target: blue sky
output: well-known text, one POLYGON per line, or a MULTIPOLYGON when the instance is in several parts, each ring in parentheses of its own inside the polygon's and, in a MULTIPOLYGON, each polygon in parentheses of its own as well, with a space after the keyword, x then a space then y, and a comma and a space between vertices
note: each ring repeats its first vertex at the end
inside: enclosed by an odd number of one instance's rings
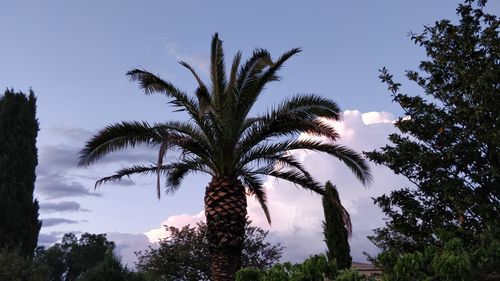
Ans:
MULTIPOLYGON (((275 58, 292 47, 301 47, 303 52, 289 61, 281 73, 282 82, 270 86, 257 105, 256 111, 262 111, 283 98, 298 93, 316 93, 336 100, 347 112, 345 129, 344 142, 359 150, 370 150, 384 144, 387 134, 393 130, 390 121, 402 113, 378 79, 378 69, 386 65, 400 82, 406 69, 415 69, 425 53, 407 37, 409 31, 421 32, 424 26, 443 18, 455 19, 455 11, 458 1, 407 1, 395 0, 373 1, 229 1, 46 1, 0 0, 0 87, 26 91, 32 87, 38 98, 38 116, 41 128, 38 140, 40 163, 38 169, 37 196, 43 208, 40 217, 46 221, 41 241, 50 242, 66 231, 106 232, 123 241, 124 249, 145 246, 142 234, 161 227, 162 222, 176 223, 191 222, 203 208, 203 190, 209 179, 204 176, 194 176, 186 179, 180 191, 176 195, 155 199, 154 178, 136 178, 117 185, 106 185, 93 191, 93 181, 128 163, 154 161, 155 153, 145 149, 116 155, 88 169, 76 167, 77 153, 90 136, 105 125, 123 120, 159 121, 185 118, 182 114, 172 112, 163 96, 144 96, 135 83, 129 82, 124 73, 133 68, 144 68, 174 82, 179 87, 191 92, 195 85, 191 75, 176 62, 182 59, 190 63, 206 77, 210 39, 216 31, 224 42, 228 62, 239 49, 247 57, 255 47, 267 48, 275 58), (175 215, 185 214, 184 219, 175 215)), ((353 175, 344 174, 341 165, 332 163, 331 168, 317 177, 343 183, 339 188, 354 216, 353 250, 355 258, 362 259, 361 251, 369 246, 364 238, 375 220, 380 225, 381 217, 374 218, 368 198, 406 184, 403 180, 380 168, 375 169, 375 184, 368 191, 362 188, 353 175), (363 230, 356 233, 356 224, 363 230)), ((311 207, 311 213, 303 213, 305 219, 296 225, 289 220, 289 225, 269 227, 274 240, 290 244, 286 257, 298 260, 321 249, 322 240, 309 250, 296 246, 298 237, 320 240, 318 200, 306 192, 303 196, 311 207), (316 228, 313 233, 299 233, 309 226, 316 228)), ((312 169, 320 170, 329 160, 305 156, 312 169)), ((500 2, 490 1, 488 10, 500 12, 500 2)), ((409 83, 404 83, 403 89, 417 94, 419 90, 409 83)), ((277 203, 291 193, 283 192, 275 194, 277 203)), ((279 217, 287 211, 277 206, 273 216, 279 217)))

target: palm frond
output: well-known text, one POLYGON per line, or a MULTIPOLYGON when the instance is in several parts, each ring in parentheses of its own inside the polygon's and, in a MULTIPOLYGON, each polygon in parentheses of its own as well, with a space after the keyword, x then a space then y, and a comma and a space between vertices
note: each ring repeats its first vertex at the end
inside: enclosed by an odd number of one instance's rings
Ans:
POLYGON ((270 226, 271 224, 271 218, 269 210, 267 204, 267 198, 262 181, 255 175, 247 174, 249 173, 245 173, 242 175, 243 183, 248 190, 250 194, 250 195, 254 195, 259 203, 264 213, 269 224, 270 226))
POLYGON ((292 154, 285 155, 284 156, 282 152, 280 155, 269 155, 261 154, 260 156, 256 156, 252 161, 245 163, 245 169, 250 169, 252 164, 255 163, 255 166, 259 166, 259 167, 263 165, 270 166, 275 168, 275 170, 280 171, 284 169, 291 169, 289 168, 295 169, 303 173, 307 177, 312 179, 311 175, 305 168, 300 161, 298 161, 292 154))
POLYGON ((227 88, 227 92, 228 98, 230 94, 232 100, 227 102, 235 103, 234 102, 236 97, 234 96, 236 93, 236 86, 237 82, 238 68, 239 68, 242 54, 239 50, 235 56, 233 60, 232 66, 231 68, 229 82, 227 88))
POLYGON ((278 143, 257 146, 248 153, 242 157, 242 163, 248 163, 258 158, 258 154, 265 155, 278 155, 285 152, 296 150, 306 150, 323 152, 335 157, 346 164, 362 183, 366 186, 370 184, 372 180, 372 177, 370 169, 366 161, 362 155, 344 146, 335 144, 327 143, 309 139, 304 140, 285 140, 278 143))
POLYGON ((262 76, 259 82, 259 88, 262 89, 268 82, 275 81, 279 80, 279 77, 276 76, 276 74, 282 67, 285 62, 293 56, 303 51, 299 48, 294 48, 284 53, 281 57, 276 60, 272 66, 268 68, 262 76))
POLYGON ((151 127, 147 122, 129 122, 125 121, 123 122, 109 125, 100 131, 89 140, 79 154, 80 155, 78 165, 85 166, 92 164, 106 155, 112 152, 129 148, 132 148, 140 144, 150 145, 153 144, 159 144, 161 141, 161 137, 152 125, 151 127))
POLYGON ((310 190, 322 195, 324 194, 324 190, 322 186, 316 181, 312 178, 305 175, 302 172, 295 170, 277 171, 271 167, 264 167, 259 169, 255 169, 249 173, 253 174, 268 175, 280 179, 285 180, 297 185, 301 186, 302 188, 310 190))
POLYGON ((157 171, 157 196, 159 200, 161 196, 160 191, 160 176, 161 168, 163 164, 163 160, 168 149, 170 145, 167 139, 160 145, 159 154, 158 152, 157 171))
POLYGON ((170 103, 179 108, 179 110, 186 110, 191 116, 199 114, 199 106, 194 99, 188 97, 186 93, 175 87, 172 83, 163 80, 159 77, 145 70, 135 69, 127 72, 127 74, 130 78, 131 81, 138 81, 141 89, 148 95, 154 93, 162 93, 174 99, 170 103))
MULTIPOLYGON (((346 229, 348 237, 352 237, 352 223, 349 212, 345 208, 340 201, 340 197, 338 191, 334 185, 332 185, 330 181, 327 181, 325 185, 325 193, 323 197, 323 204, 325 204, 325 201, 332 204, 336 212, 336 213, 340 214, 343 223, 346 229)), ((325 215, 325 221, 326 219, 326 213, 325 215)))
POLYGON ((341 145, 331 144, 326 145, 324 143, 321 147, 325 150, 317 150, 320 151, 325 152, 335 157, 344 163, 357 177, 361 181, 364 186, 368 186, 372 184, 373 178, 370 167, 365 159, 362 155, 347 147, 341 145))
POLYGON ((352 223, 349 212, 348 212, 342 204, 337 200, 332 200, 332 202, 336 209, 338 210, 341 215, 341 217, 347 231, 348 238, 352 236, 352 223))
POLYGON ((242 155, 251 150, 260 143, 264 143, 269 140, 281 137, 295 137, 302 133, 306 133, 312 136, 323 137, 332 141, 336 141, 339 136, 334 127, 330 126, 318 119, 310 120, 305 120, 297 118, 282 116, 278 118, 269 115, 260 118, 255 121, 246 128, 237 144, 236 149, 237 155, 242 155))
MULTIPOLYGON (((199 146, 203 147, 208 156, 213 150, 212 139, 204 133, 200 127, 195 126, 189 122, 175 121, 170 121, 162 123, 156 124, 155 123, 155 127, 159 130, 173 131, 183 135, 187 136, 197 143, 199 146)), ((182 144, 179 144, 179 147, 182 148, 182 144)))
POLYGON ((324 143, 316 141, 304 140, 306 141, 298 141, 290 145, 290 150, 300 149, 304 149, 328 153, 346 164, 348 168, 352 171, 361 182, 365 186, 369 186, 373 180, 373 177, 371 173, 370 167, 362 155, 349 148, 345 146, 336 144, 324 143))
POLYGON ((263 49, 256 49, 251 57, 245 63, 239 70, 238 75, 236 82, 236 86, 237 90, 240 95, 244 93, 246 88, 251 84, 251 82, 256 80, 258 74, 260 74, 265 67, 273 66, 271 56, 267 50, 263 49))
POLYGON ((179 64, 188 69, 192 74, 196 80, 198 84, 199 87, 202 88, 207 89, 207 88, 197 73, 191 65, 184 61, 179 61, 179 64))
POLYGON ((276 109, 272 111, 270 115, 276 118, 280 116, 294 116, 308 120, 312 120, 321 117, 332 119, 338 121, 342 121, 341 111, 337 103, 329 99, 312 94, 305 94, 303 95, 297 95, 283 101, 276 109))
POLYGON ((251 57, 240 69, 236 83, 236 90, 235 92, 238 96, 235 104, 237 109, 236 111, 238 115, 238 119, 243 120, 247 115, 249 106, 254 105, 251 101, 255 93, 254 93, 258 87, 258 82, 264 68, 270 67, 274 64, 268 51, 264 49, 256 49, 251 57))
POLYGON ((218 38, 218 34, 216 32, 212 38, 211 53, 211 70, 212 92, 212 98, 214 99, 213 103, 217 110, 221 110, 225 100, 225 94, 227 82, 225 71, 224 54, 222 46, 222 41, 218 38))
POLYGON ((370 169, 368 164, 362 155, 346 147, 341 145, 328 143, 324 143, 319 141, 309 140, 301 140, 294 142, 290 143, 287 150, 292 150, 303 149, 327 153, 328 154, 338 159, 346 164, 362 183, 362 184, 366 186, 370 185, 373 179, 370 169))
POLYGON ((251 81, 254 83, 249 84, 251 90, 249 91, 242 92, 242 98, 239 104, 238 108, 240 113, 244 116, 246 116, 257 100, 262 91, 267 83, 278 80, 280 79, 276 75, 277 71, 281 68, 286 61, 294 55, 302 51, 298 48, 294 48, 284 53, 277 61, 270 64, 267 69, 262 68, 263 73, 255 77, 255 81, 251 81))
POLYGON ((171 188, 167 189, 172 192, 177 190, 185 176, 190 173, 195 172, 201 172, 206 173, 213 176, 213 172, 209 169, 203 160, 198 158, 192 158, 190 159, 186 159, 180 162, 172 163, 168 172, 167 171, 166 185, 171 188))
POLYGON ((116 171, 114 175, 109 176, 99 179, 95 184, 95 189, 102 184, 109 182, 115 182, 120 180, 124 177, 128 177, 135 174, 146 175, 153 174, 158 172, 158 169, 162 173, 166 173, 171 167, 171 165, 163 165, 159 167, 156 165, 145 166, 143 165, 135 165, 130 167, 121 169, 116 171))
POLYGON ((199 111, 199 117, 201 118, 205 113, 214 111, 214 109, 211 103, 211 97, 209 92, 208 89, 199 76, 192 66, 188 64, 189 63, 183 61, 179 61, 179 63, 190 71, 196 80, 198 84, 198 87, 195 92, 198 99, 199 111))

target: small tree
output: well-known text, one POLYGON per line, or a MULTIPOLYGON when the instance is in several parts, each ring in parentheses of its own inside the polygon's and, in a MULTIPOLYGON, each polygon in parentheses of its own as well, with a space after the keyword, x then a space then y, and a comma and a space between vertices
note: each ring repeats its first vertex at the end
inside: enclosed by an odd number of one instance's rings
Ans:
POLYGON ((4 95, 0 97, 0 224, 0 249, 7 249, 18 252, 22 256, 32 257, 37 243, 41 223, 38 219, 38 202, 33 197, 35 178, 35 169, 38 163, 37 156, 36 139, 39 129, 36 117, 36 98, 31 90, 28 96, 20 92, 15 92, 11 90, 7 90, 4 95))
MULTIPOLYGON (((209 245, 207 237, 207 228, 206 224, 200 222, 194 227, 187 225, 180 229, 172 226, 165 226, 170 236, 159 241, 160 247, 156 249, 150 247, 148 251, 135 253, 138 257, 137 269, 141 272, 147 273, 153 277, 163 280, 211 280, 209 245)), ((264 241, 269 233, 260 228, 253 226, 248 222, 245 228, 245 239, 243 245, 243 254, 242 259, 243 267, 257 269, 262 269, 269 268, 277 262, 281 257, 283 248, 279 243, 274 245, 264 241)))
POLYGON ((322 200, 325 220, 323 225, 325 241, 328 249, 327 254, 329 261, 336 261, 338 269, 346 269, 351 267, 352 259, 350 255, 350 249, 348 241, 348 237, 351 233, 352 227, 349 214, 342 205, 340 199, 337 189, 328 181, 325 185, 325 193, 322 200))

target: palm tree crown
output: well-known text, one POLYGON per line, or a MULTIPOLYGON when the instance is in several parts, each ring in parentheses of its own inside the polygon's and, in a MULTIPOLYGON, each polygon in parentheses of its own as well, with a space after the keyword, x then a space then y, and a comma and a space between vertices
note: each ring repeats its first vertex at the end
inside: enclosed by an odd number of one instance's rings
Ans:
POLYGON ((261 116, 249 117, 249 112, 263 91, 267 83, 279 80, 277 72, 289 58, 301 51, 297 48, 291 49, 274 61, 267 50, 257 48, 248 60, 240 66, 241 52, 236 53, 228 76, 226 75, 222 42, 215 33, 212 40, 211 51, 210 85, 206 85, 192 67, 184 61, 179 63, 192 73, 198 84, 193 98, 167 81, 145 70, 135 69, 126 73, 132 81, 138 81, 145 94, 161 93, 172 99, 170 103, 180 111, 184 111, 190 116, 190 121, 173 121, 151 124, 144 122, 123 122, 107 126, 90 139, 80 154, 79 164, 85 166, 93 163, 109 153, 142 144, 157 147, 159 152, 156 165, 136 165, 119 170, 114 175, 100 179, 96 184, 119 180, 123 177, 135 174, 158 174, 157 196, 160 197, 160 176, 164 174, 166 181, 166 193, 176 191, 187 174, 195 172, 203 172, 215 177, 231 177, 240 179, 248 193, 255 196, 260 203, 269 222, 271 221, 266 202, 266 195, 263 186, 262 175, 268 175, 288 181, 323 195, 323 188, 290 152, 296 150, 309 150, 327 153, 344 162, 365 185, 372 179, 369 168, 362 156, 346 147, 332 143, 339 137, 335 129, 323 123, 318 117, 341 120, 340 109, 334 101, 313 94, 297 95, 287 99, 261 116), (173 149, 181 152, 175 162, 163 163, 166 152, 173 149), (296 139, 299 133, 328 138, 332 142, 323 142, 313 138, 307 139, 296 139))

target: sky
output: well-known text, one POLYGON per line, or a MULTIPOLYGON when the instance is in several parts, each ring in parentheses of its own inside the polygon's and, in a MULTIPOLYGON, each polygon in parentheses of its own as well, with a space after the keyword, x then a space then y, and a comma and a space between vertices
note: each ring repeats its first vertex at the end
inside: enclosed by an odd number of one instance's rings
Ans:
MULTIPOLYGON (((378 70, 386 66, 403 85, 403 92, 421 94, 418 88, 405 80, 403 71, 417 69, 420 60, 425 59, 424 50, 410 41, 409 32, 421 32, 425 26, 444 18, 456 20, 455 9, 460 1, 407 1, 395 0, 373 1, 154 1, 108 0, 70 1, 0 0, 0 89, 12 88, 26 92, 32 87, 37 97, 38 115, 40 130, 37 142, 39 157, 35 195, 40 203, 40 218, 44 221, 38 243, 46 245, 56 242, 66 232, 107 233, 109 238, 117 242, 117 252, 129 266, 134 262, 134 251, 144 249, 166 235, 161 225, 181 226, 203 220, 203 201, 204 189, 210 180, 207 176, 197 175, 186 178, 177 194, 156 198, 155 177, 133 177, 116 184, 107 184, 94 190, 94 181, 132 163, 148 163, 156 160, 156 151, 145 148, 114 154, 87 168, 77 167, 78 153, 89 138, 106 125, 124 120, 145 120, 152 122, 187 119, 183 114, 173 112, 166 97, 160 95, 144 96, 136 83, 129 81, 124 73, 134 68, 145 68, 192 94, 196 84, 191 75, 176 62, 183 60, 193 65, 206 81, 211 37, 217 31, 223 42, 228 62, 239 49, 247 58, 255 47, 267 48, 275 58, 293 47, 301 47, 303 52, 289 60, 281 72, 282 81, 268 87, 256 105, 254 113, 263 112, 284 98, 299 93, 314 93, 336 100, 344 111, 344 123, 333 123, 342 137, 340 142, 358 151, 371 151, 387 144, 387 135, 394 132, 392 122, 403 114, 378 78, 378 70)), ((283 261, 299 262, 310 255, 326 251, 322 236, 322 209, 319 197, 281 181, 267 177, 266 185, 273 224, 268 226, 258 205, 250 197, 248 211, 254 224, 270 231, 269 239, 285 246, 283 261)), ((410 184, 386 168, 372 165, 375 180, 370 188, 363 187, 341 163, 324 155, 300 152, 300 158, 319 181, 331 180, 337 186, 343 203, 351 213, 353 224, 353 236, 350 241, 354 261, 363 261, 367 258, 361 252, 376 254, 377 250, 366 238, 374 228, 383 226, 383 216, 370 198, 410 184)), ((487 9, 495 14, 500 10, 500 1, 490 1, 487 9)))

